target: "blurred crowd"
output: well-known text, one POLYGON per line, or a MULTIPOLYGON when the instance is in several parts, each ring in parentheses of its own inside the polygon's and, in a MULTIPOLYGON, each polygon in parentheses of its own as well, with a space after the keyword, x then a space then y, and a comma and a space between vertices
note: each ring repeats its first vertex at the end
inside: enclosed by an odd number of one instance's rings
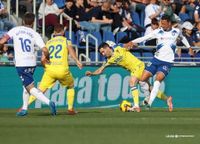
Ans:
MULTIPOLYGON (((134 39, 143 35, 150 33, 155 29, 159 27, 159 22, 162 15, 166 15, 170 16, 173 26, 181 29, 184 35, 189 42, 191 46, 200 46, 200 0, 65 0, 60 0, 59 2, 63 1, 63 5, 58 5, 58 0, 45 0, 45 4, 41 0, 37 0, 37 25, 41 31, 42 25, 43 11, 45 15, 45 20, 46 36, 50 37, 53 31, 53 27, 60 22, 59 14, 65 13, 73 19, 72 29, 74 32, 78 31, 97 32, 101 32, 108 31, 113 32, 114 35, 119 32, 124 32, 128 33, 130 39, 134 39), (137 15, 139 19, 136 18, 137 15)), ((10 29, 17 25, 8 19, 8 14, 5 2, 7 1, 0 0, 0 31, 6 31, 10 29)), ((24 13, 28 11, 31 12, 33 11, 32 6, 32 0, 19 0, 19 4, 20 12, 24 13)), ((67 31, 69 28, 69 21, 63 16, 63 23, 67 31)), ((156 41, 152 40, 145 43, 145 45, 155 45, 156 41)), ((13 13, 15 12, 15 1, 11 0, 11 4, 13 13)), ((183 44, 179 43, 177 44, 180 46, 183 44)))

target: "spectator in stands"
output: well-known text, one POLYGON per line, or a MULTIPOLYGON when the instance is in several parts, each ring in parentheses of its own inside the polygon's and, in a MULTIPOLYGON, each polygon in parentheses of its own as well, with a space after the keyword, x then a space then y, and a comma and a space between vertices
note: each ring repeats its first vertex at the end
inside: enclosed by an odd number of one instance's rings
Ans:
POLYGON ((73 8, 74 13, 75 11, 74 18, 77 28, 81 28, 81 30, 85 30, 89 32, 99 31, 99 30, 96 24, 95 24, 90 21, 92 17, 92 13, 90 12, 93 10, 91 10, 87 12, 85 7, 84 6, 84 1, 82 0, 76 0, 75 4, 73 8))
MULTIPOLYGON (((74 4, 74 0, 66 0, 64 9, 64 13, 73 19, 75 16, 75 12, 73 8, 74 4)), ((75 30, 76 28, 76 24, 74 20, 71 22, 73 22, 72 25, 72 29, 75 30)), ((65 26, 67 26, 68 28, 69 22, 68 24, 68 19, 67 21, 64 17, 63 20, 65 24, 65 26)))
POLYGON ((0 50, 0 62, 9 62, 9 60, 13 60, 14 54, 13 56, 13 51, 9 50, 7 45, 4 45, 3 49, 2 50, 1 52, 0 50))
POLYGON ((200 0, 199 0, 195 8, 194 15, 194 19, 196 23, 200 22, 200 0))
MULTIPOLYGON (((194 46, 194 37, 192 35, 192 31, 194 27, 191 22, 187 21, 185 22, 181 25, 182 31, 183 36, 185 37, 190 45, 190 46, 194 46)), ((188 53, 189 52, 188 49, 178 49, 178 54, 180 58, 181 53, 188 53)), ((178 41, 177 45, 180 46, 184 46, 183 42, 179 41, 178 41)))
POLYGON ((189 20, 193 20, 193 16, 195 4, 194 3, 195 0, 181 0, 183 1, 178 1, 173 3, 173 8, 176 14, 179 15, 179 16, 183 22, 189 20))
MULTIPOLYGON (((159 27, 159 21, 155 18, 154 17, 151 21, 151 26, 147 27, 144 35, 148 35, 149 34, 159 27)), ((145 44, 146 45, 156 46, 156 39, 151 39, 153 40, 146 41, 145 44)))
POLYGON ((121 15, 123 10, 122 7, 122 1, 124 0, 117 0, 111 5, 112 13, 113 22, 112 25, 113 33, 114 35, 119 31, 121 27, 123 27, 122 23, 123 19, 123 17, 121 15))
POLYGON ((27 13, 28 12, 32 12, 33 10, 33 2, 32 4, 33 0, 19 0, 19 5, 21 5, 25 7, 27 13))
POLYGON ((161 9, 161 15, 166 15, 170 17, 172 23, 176 23, 177 21, 174 14, 171 4, 171 1, 169 0, 162 0, 161 5, 160 3, 161 9))
POLYGON ((146 28, 150 26, 151 26, 151 20, 155 18, 159 19, 158 20, 160 19, 160 15, 161 9, 159 5, 157 4, 158 0, 150 0, 150 4, 147 5, 145 9, 145 16, 144 25, 146 28))
POLYGON ((133 21, 131 16, 131 12, 129 8, 130 4, 129 1, 117 0, 116 1, 116 3, 114 4, 112 8, 113 10, 114 15, 113 18, 114 21, 113 24, 114 29, 113 33, 115 33, 119 30, 123 32, 124 31, 128 30, 131 31, 131 30, 136 31, 136 30, 133 26, 133 21))
POLYGON ((196 28, 197 30, 194 35, 194 45, 200 47, 200 20, 198 23, 197 21, 196 28))
POLYGON ((65 13, 72 18, 75 16, 75 13, 73 8, 72 8, 74 4, 74 2, 73 4, 74 0, 66 0, 65 4, 64 13, 65 13))
POLYGON ((106 1, 102 3, 102 6, 96 7, 93 8, 91 12, 92 13, 92 17, 91 22, 95 23, 97 27, 97 30, 100 31, 100 30, 105 31, 110 31, 111 33, 111 26, 113 22, 113 20, 110 12, 111 4, 109 1, 106 1))
POLYGON ((65 10, 63 9, 59 9, 57 5, 55 5, 57 4, 52 1, 54 0, 46 0, 45 3, 41 3, 39 9, 38 14, 39 12, 39 25, 42 26, 42 22, 43 14, 45 15, 45 26, 49 27, 46 29, 50 28, 49 32, 50 31, 48 34, 50 33, 50 35, 53 31, 53 27, 59 23, 59 16, 58 18, 59 14, 60 14, 65 10))
POLYGON ((0 30, 6 30, 6 31, 11 29, 11 28, 15 27, 15 24, 13 22, 9 21, 9 17, 8 12, 5 6, 6 6, 5 3, 4 3, 0 0, 0 30))
POLYGON ((148 3, 149 5, 149 0, 129 0, 130 4, 131 2, 130 9, 131 7, 131 11, 135 12, 135 11, 139 13, 139 14, 143 11, 144 11, 145 8, 148 3))

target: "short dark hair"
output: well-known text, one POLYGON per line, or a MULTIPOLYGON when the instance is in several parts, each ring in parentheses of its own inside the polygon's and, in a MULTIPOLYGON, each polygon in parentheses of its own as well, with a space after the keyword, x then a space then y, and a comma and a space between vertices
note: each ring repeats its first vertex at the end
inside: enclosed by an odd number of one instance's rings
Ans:
POLYGON ((161 20, 168 20, 166 21, 171 22, 171 20, 170 16, 166 15, 163 15, 161 18, 161 20))
POLYGON ((100 48, 111 47, 105 42, 104 42, 100 44, 98 48, 98 50, 102 49, 100 48))
POLYGON ((157 19, 155 18, 154 17, 151 21, 151 24, 155 25, 159 25, 159 23, 157 19))
POLYGON ((23 18, 24 24, 27 25, 32 25, 33 24, 35 19, 35 15, 32 13, 29 12, 25 13, 25 14, 23 18))
POLYGON ((64 31, 64 26, 61 24, 56 24, 54 27, 54 32, 59 33, 63 31, 64 31))

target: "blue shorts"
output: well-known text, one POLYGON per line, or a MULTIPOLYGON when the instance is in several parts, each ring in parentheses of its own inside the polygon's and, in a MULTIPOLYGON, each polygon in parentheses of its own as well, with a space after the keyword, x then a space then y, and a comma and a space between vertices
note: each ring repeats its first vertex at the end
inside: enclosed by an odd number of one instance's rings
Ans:
POLYGON ((35 69, 35 67, 16 67, 16 69, 20 78, 21 79, 24 86, 25 87, 26 87, 32 83, 34 82, 33 76, 35 69))
POLYGON ((158 72, 162 72, 165 76, 167 76, 171 69, 172 65, 172 63, 159 60, 154 57, 147 65, 145 69, 145 70, 149 72, 153 75, 154 75, 158 72))

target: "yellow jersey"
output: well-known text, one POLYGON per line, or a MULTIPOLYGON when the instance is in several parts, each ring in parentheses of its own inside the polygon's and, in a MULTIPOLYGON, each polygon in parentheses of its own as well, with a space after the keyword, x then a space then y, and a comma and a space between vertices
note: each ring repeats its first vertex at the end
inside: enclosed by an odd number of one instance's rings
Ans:
POLYGON ((132 73, 133 72, 135 72, 135 68, 139 66, 137 65, 142 65, 143 67, 144 63, 142 61, 137 58, 132 54, 127 49, 122 47, 118 45, 114 48, 114 50, 113 55, 111 57, 107 59, 107 61, 105 65, 107 66, 108 65, 115 64, 120 66, 126 69, 132 73))
POLYGON ((67 40, 65 37, 61 36, 57 36, 51 39, 46 43, 46 47, 48 48, 50 57, 50 64, 45 65, 45 68, 48 69, 58 69, 67 70, 69 69, 68 62, 68 51, 67 46, 71 45, 71 41, 67 40))

